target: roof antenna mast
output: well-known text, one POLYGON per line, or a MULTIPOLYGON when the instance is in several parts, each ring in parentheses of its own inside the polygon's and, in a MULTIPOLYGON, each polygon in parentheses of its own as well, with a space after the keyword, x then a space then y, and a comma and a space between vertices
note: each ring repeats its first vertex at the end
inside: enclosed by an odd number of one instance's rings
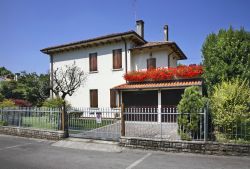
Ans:
POLYGON ((135 24, 137 20, 137 16, 136 5, 137 0, 133 0, 133 6, 134 14, 134 18, 135 20, 134 22, 135 24))

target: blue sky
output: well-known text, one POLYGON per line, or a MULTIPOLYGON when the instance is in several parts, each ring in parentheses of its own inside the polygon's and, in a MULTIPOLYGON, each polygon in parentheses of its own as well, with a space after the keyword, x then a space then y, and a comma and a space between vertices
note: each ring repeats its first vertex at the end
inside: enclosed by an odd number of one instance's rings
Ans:
POLYGON ((46 73, 49 68, 49 60, 47 55, 41 53, 40 49, 54 45, 91 38, 102 35, 135 29, 135 16, 134 9, 136 9, 136 19, 142 19, 145 23, 145 39, 148 41, 154 41, 163 40, 163 25, 169 24, 169 40, 177 42, 189 59, 181 63, 201 63, 201 47, 207 35, 212 32, 217 32, 221 28, 227 28, 231 25, 237 29, 243 27, 250 32, 250 0, 244 0, 170 0, 136 0, 136 5, 134 5, 134 0, 40 0, 0 0, 0 66, 4 66, 14 72, 25 70, 29 72, 46 73))

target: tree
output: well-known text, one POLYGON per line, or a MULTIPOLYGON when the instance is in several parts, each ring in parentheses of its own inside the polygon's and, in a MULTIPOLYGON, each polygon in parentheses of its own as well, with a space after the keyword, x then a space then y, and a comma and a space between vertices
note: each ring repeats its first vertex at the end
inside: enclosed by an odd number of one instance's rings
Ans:
POLYGON ((242 27, 240 30, 235 30, 231 27, 227 30, 221 29, 217 34, 213 33, 208 36, 205 41, 202 47, 203 62, 204 68, 204 72, 203 76, 205 80, 209 93, 210 95, 214 85, 218 84, 224 80, 229 80, 233 78, 238 77, 243 79, 245 78, 250 79, 250 33, 245 31, 242 27))
POLYGON ((21 72, 19 77, 17 81, 12 80, 8 81, 2 81, 0 87, 0 92, 5 98, 10 99, 18 99, 27 100, 27 101, 32 103, 32 105, 40 106, 45 99, 49 97, 49 93, 50 89, 49 84, 49 74, 42 74, 38 75, 35 73, 27 73, 24 71, 22 72, 21 72))
POLYGON ((24 99, 26 91, 23 84, 19 84, 15 81, 11 80, 12 81, 2 81, 1 84, 0 89, 0 93, 5 97, 3 98, 10 99, 14 98, 19 99, 24 99))
POLYGON ((0 67, 0 77, 13 77, 14 76, 12 72, 8 70, 4 67, 0 67))
POLYGON ((230 81, 223 81, 222 83, 215 86, 213 94, 211 96, 211 105, 212 112, 213 122, 216 127, 216 132, 220 132, 230 139, 234 137, 240 137, 244 134, 232 135, 232 133, 238 133, 242 132, 242 124, 249 124, 243 127, 244 131, 250 133, 250 98, 249 81, 245 80, 238 79, 234 79, 230 81))
POLYGON ((55 94, 57 97, 61 97, 64 101, 67 95, 72 96, 75 91, 82 85, 83 85, 87 77, 85 73, 78 67, 74 64, 70 65, 67 65, 63 68, 57 68, 53 73, 53 86, 51 89, 55 94))
POLYGON ((182 139, 186 139, 189 140, 196 134, 197 134, 199 127, 200 117, 199 119, 199 114, 204 106, 205 102, 205 100, 200 92, 199 87, 195 86, 191 86, 191 87, 186 88, 183 95, 182 94, 182 98, 178 105, 178 111, 180 112, 180 116, 178 118, 179 133, 182 139))
POLYGON ((65 136, 68 137, 68 119, 66 111, 66 102, 65 100, 67 95, 70 96, 72 96, 77 89, 82 85, 83 85, 87 77, 85 73, 74 63, 71 65, 66 65, 65 67, 61 68, 57 68, 53 73, 53 85, 51 88, 51 89, 56 96, 61 98, 63 100, 62 123, 62 128, 65 132, 65 136))
POLYGON ((26 73, 24 70, 20 75, 18 79, 18 84, 20 84, 24 85, 25 95, 25 97, 23 97, 34 105, 36 105, 40 106, 44 100, 48 98, 49 96, 50 87, 49 86, 49 74, 42 74, 38 75, 35 73, 26 73))

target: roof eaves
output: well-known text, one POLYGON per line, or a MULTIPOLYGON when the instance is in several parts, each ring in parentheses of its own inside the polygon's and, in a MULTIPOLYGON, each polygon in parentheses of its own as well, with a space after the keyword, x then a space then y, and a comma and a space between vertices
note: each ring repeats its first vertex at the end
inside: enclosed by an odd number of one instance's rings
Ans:
POLYGON ((120 33, 116 33, 107 35, 101 36, 98 37, 85 40, 79 41, 74 42, 61 45, 54 46, 45 48, 40 50, 42 52, 48 54, 49 52, 49 50, 59 49, 60 48, 72 46, 80 44, 83 44, 92 42, 105 39, 116 37, 132 34, 134 35, 144 43, 146 43, 148 42, 144 39, 134 31, 133 30, 129 31, 120 33))
POLYGON ((164 42, 162 43, 156 44, 158 43, 151 45, 147 45, 137 46, 131 49, 130 50, 132 51, 144 49, 149 48, 164 46, 170 46, 171 48, 171 45, 175 45, 174 46, 180 54, 181 59, 187 59, 186 55, 184 53, 175 42, 171 41, 167 41, 165 44, 164 42))

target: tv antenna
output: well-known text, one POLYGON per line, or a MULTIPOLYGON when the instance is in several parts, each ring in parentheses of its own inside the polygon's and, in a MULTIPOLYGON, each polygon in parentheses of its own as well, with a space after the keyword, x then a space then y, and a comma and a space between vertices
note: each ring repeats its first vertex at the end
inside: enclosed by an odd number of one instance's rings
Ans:
POLYGON ((134 23, 136 23, 137 19, 137 10, 136 6, 137 0, 133 0, 133 5, 134 19, 135 19, 134 23))

